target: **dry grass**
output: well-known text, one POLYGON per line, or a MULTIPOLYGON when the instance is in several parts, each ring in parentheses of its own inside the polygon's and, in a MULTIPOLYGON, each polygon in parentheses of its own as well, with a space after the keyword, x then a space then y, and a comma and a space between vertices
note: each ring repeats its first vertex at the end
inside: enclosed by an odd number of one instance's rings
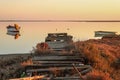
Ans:
POLYGON ((104 73, 100 71, 94 70, 93 71, 87 74, 84 78, 86 80, 112 80, 109 74, 108 73, 104 73))
MULTIPOLYGON (((120 80, 120 62, 119 64, 120 60, 120 38, 102 38, 104 39, 99 39, 97 40, 93 39, 85 41, 80 41, 76 42, 73 44, 72 44, 66 48, 69 51, 74 51, 78 53, 83 53, 87 59, 88 64, 90 64, 93 68, 94 70, 85 76, 85 80, 113 80, 111 79, 116 80, 120 80)), ((39 53, 49 53, 52 51, 46 50, 42 50, 39 48, 38 48, 34 50, 36 51, 34 52, 39 53)))
POLYGON ((28 60, 22 62, 21 65, 24 66, 32 65, 33 64, 32 59, 28 59, 28 60))
POLYGON ((88 62, 94 69, 94 71, 90 73, 87 77, 87 80, 111 80, 113 78, 115 80, 120 80, 120 74, 119 76, 120 71, 120 67, 119 69, 120 64, 115 62, 119 59, 120 59, 120 40, 116 39, 118 40, 114 39, 102 39, 96 40, 92 39, 94 40, 81 41, 75 42, 74 47, 75 45, 75 50, 77 50, 77 52, 84 53, 84 54, 88 60, 88 62))

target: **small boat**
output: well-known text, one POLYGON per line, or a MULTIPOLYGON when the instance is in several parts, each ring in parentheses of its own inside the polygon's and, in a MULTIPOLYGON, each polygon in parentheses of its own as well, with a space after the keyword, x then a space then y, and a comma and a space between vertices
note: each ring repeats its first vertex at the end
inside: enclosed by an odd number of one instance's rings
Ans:
POLYGON ((10 32, 19 32, 20 31, 20 27, 16 24, 13 25, 15 26, 9 25, 7 27, 7 31, 10 32))
POLYGON ((95 31, 95 37, 102 37, 108 35, 116 35, 117 32, 107 31, 95 31))
POLYGON ((49 33, 45 40, 45 41, 51 49, 56 50, 54 51, 59 51, 64 50, 65 47, 69 45, 69 44, 73 42, 72 38, 74 37, 70 35, 69 35, 66 33, 49 33))

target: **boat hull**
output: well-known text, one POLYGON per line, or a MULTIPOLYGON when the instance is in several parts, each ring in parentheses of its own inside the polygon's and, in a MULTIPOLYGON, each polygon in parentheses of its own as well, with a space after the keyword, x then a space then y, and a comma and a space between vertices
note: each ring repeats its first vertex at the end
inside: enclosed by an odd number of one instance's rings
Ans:
POLYGON ((108 35, 116 35, 116 32, 103 31, 95 31, 95 37, 102 37, 108 35))
POLYGON ((20 28, 17 24, 14 24, 14 26, 8 25, 7 27, 7 31, 10 32, 19 32, 20 28))
POLYGON ((20 34, 19 32, 13 32, 9 31, 8 33, 7 31, 7 35, 15 36, 17 34, 21 35, 20 34))
POLYGON ((15 29, 17 28, 7 28, 7 31, 10 32, 18 32, 20 31, 15 29))
POLYGON ((68 45, 67 42, 46 42, 50 48, 57 51, 60 50, 64 50, 64 48, 68 45))

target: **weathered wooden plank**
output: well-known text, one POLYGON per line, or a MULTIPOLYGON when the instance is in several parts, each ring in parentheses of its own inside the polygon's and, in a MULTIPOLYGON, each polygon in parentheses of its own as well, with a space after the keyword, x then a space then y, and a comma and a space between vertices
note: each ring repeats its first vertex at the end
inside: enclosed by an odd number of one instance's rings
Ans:
MULTIPOLYGON (((49 68, 39 69, 34 69, 26 70, 26 72, 39 72, 50 71, 55 69, 56 71, 56 69, 59 70, 66 70, 64 69, 69 70, 73 69, 73 67, 51 67, 53 68, 49 68)), ((91 66, 89 65, 82 65, 78 67, 75 68, 81 69, 84 68, 82 69, 86 68, 89 68, 91 66)))
POLYGON ((85 74, 91 71, 92 71, 92 67, 91 66, 85 69, 86 70, 81 71, 81 74, 85 74))
POLYGON ((80 61, 33 61, 33 64, 59 64, 57 63, 62 64, 70 64, 75 63, 77 63, 75 64, 80 63, 80 61))
POLYGON ((83 54, 79 53, 67 53, 55 52, 57 53, 53 53, 43 54, 37 54, 33 56, 79 56, 83 54))
POLYGON ((38 76, 28 77, 21 78, 9 79, 10 80, 32 80, 41 79, 45 77, 44 75, 40 75, 42 76, 38 76))
POLYGON ((47 59, 60 58, 60 59, 63 58, 61 59, 68 58, 73 58, 71 59, 77 58, 81 58, 78 56, 35 56, 31 59, 43 59, 41 58, 47 59))
POLYGON ((28 77, 20 78, 8 79, 11 80, 34 80, 38 79, 43 80, 83 80, 81 78, 77 77, 51 77, 53 78, 42 76, 35 76, 31 77, 28 77))
MULTIPOLYGON (((59 64, 35 64, 27 65, 27 67, 40 67, 38 68, 43 67, 63 67, 61 66, 68 67, 72 67, 74 65, 70 64, 61 64, 57 63, 59 64)), ((80 67, 80 66, 84 64, 77 64, 76 66, 80 67)))
POLYGON ((52 78, 48 77, 46 78, 41 79, 44 80, 83 80, 78 77, 58 77, 52 78))
POLYGON ((61 61, 68 60, 81 60, 83 58, 81 58, 77 56, 78 57, 74 56, 76 57, 72 56, 66 56, 62 57, 58 56, 43 56, 45 57, 41 56, 43 57, 35 57, 31 59, 34 61, 52 61, 50 60, 54 61, 61 60, 61 61))
POLYGON ((82 75, 81 74, 77 67, 76 68, 75 64, 72 64, 72 65, 74 69, 79 75, 79 76, 82 80, 82 75))

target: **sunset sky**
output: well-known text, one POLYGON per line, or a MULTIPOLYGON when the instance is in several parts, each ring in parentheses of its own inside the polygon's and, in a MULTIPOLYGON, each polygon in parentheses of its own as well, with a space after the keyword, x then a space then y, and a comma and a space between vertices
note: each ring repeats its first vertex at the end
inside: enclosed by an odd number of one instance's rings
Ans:
POLYGON ((116 19, 114 20, 120 19, 120 0, 0 0, 0 19, 99 19, 97 20, 102 19, 113 19, 111 20, 116 19))

